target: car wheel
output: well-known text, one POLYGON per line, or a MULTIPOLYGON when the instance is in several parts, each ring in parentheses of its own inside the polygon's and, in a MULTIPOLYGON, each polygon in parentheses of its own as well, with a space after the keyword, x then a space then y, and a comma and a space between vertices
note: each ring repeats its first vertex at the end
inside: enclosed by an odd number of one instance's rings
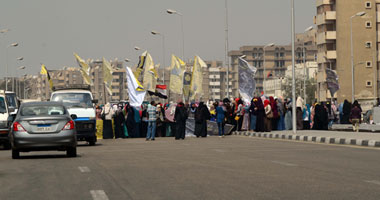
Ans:
POLYGON ((70 157, 76 157, 77 155, 77 151, 76 147, 69 147, 67 150, 67 156, 70 157))
POLYGON ((96 142, 97 138, 96 140, 96 137, 93 137, 92 139, 88 141, 90 146, 94 146, 96 142))
POLYGON ((18 159, 20 156, 20 152, 17 150, 13 150, 12 148, 12 159, 18 159))
POLYGON ((7 150, 11 149, 11 146, 10 142, 6 142, 2 145, 4 145, 4 149, 7 150))

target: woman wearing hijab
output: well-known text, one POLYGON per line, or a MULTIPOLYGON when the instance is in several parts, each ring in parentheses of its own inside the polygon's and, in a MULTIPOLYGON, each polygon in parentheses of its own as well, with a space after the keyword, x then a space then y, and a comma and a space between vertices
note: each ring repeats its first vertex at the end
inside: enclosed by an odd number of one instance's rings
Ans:
POLYGON ((257 104, 256 102, 257 107, 256 114, 257 112, 256 118, 257 116, 256 125, 256 132, 264 132, 265 130, 265 112, 263 103, 261 98, 257 98, 257 104))
POLYGON ((269 99, 273 115, 273 118, 271 120, 272 129, 270 130, 277 130, 278 120, 279 122, 279 116, 278 111, 277 104, 272 96, 270 96, 269 99))
POLYGON ((121 104, 119 104, 117 110, 115 114, 114 120, 115 132, 115 139, 120 138, 124 138, 124 130, 123 130, 125 118, 123 112, 123 108, 121 104))
POLYGON ((265 118, 264 117, 265 125, 265 132, 270 132, 272 128, 271 121, 273 117, 273 112, 271 107, 270 102, 269 100, 265 100, 264 102, 265 118))
POLYGON ((310 105, 308 104, 306 104, 306 106, 303 110, 303 129, 306 130, 310 130, 310 118, 311 114, 310 109, 310 105))
POLYGON ((114 113, 110 103, 107 103, 104 107, 101 113, 101 115, 104 115, 103 126, 103 139, 111 139, 115 136, 113 136, 112 121, 112 117, 114 113))
POLYGON ((171 102, 171 103, 167 105, 167 109, 165 111, 166 125, 166 137, 170 137, 175 136, 176 128, 176 124, 174 120, 174 117, 177 105, 176 103, 171 102))
POLYGON ((351 111, 351 103, 347 101, 349 100, 344 100, 343 107, 343 112, 341 120, 341 124, 350 124, 349 119, 351 111))
POLYGON ((296 114, 297 130, 302 130, 303 128, 303 100, 301 97, 298 97, 296 103, 296 114))
POLYGON ((201 101, 195 113, 195 129, 194 134, 198 137, 207 137, 207 120, 211 119, 210 118, 210 113, 206 105, 202 102, 201 101))
POLYGON ((292 130, 293 127, 292 122, 292 100, 290 99, 289 98, 288 102, 284 103, 285 109, 286 111, 284 119, 285 125, 285 130, 292 130))
POLYGON ((237 99, 235 112, 236 118, 235 118, 237 126, 237 131, 241 131, 242 127, 243 117, 245 116, 243 116, 244 114, 243 103, 241 99, 237 99))
POLYGON ((328 116, 328 110, 326 102, 323 102, 322 105, 321 110, 323 111, 321 112, 322 114, 321 118, 322 122, 322 130, 328 130, 329 117, 328 116))
POLYGON ((256 127, 257 117, 257 109, 258 109, 256 104, 258 100, 257 98, 253 98, 251 102, 250 109, 249 107, 250 119, 250 129, 251 131, 255 131, 256 127))
POLYGON ((226 110, 227 109, 223 108, 223 102, 219 102, 219 104, 216 109, 216 118, 218 127, 218 131, 219 137, 224 137, 225 133, 224 130, 225 120, 225 116, 226 110))
POLYGON ((186 111, 184 103, 180 102, 179 102, 176 107, 175 109, 174 120, 176 124, 175 127, 176 128, 175 135, 175 139, 177 140, 181 139, 184 140, 185 138, 186 121, 188 117, 188 112, 186 111))
POLYGON ((281 99, 278 98, 275 100, 277 105, 278 117, 279 115, 277 126, 277 130, 283 130, 285 129, 284 116, 285 114, 284 105, 281 100, 281 99))
POLYGON ((244 130, 248 131, 249 129, 249 115, 250 117, 249 108, 250 108, 249 104, 245 104, 243 108, 244 110, 243 120, 242 125, 242 130, 244 130))
POLYGON ((134 117, 134 111, 131 106, 130 104, 127 104, 125 109, 126 111, 127 118, 126 119, 126 127, 129 134, 129 137, 134 137, 134 128, 135 124, 134 117))

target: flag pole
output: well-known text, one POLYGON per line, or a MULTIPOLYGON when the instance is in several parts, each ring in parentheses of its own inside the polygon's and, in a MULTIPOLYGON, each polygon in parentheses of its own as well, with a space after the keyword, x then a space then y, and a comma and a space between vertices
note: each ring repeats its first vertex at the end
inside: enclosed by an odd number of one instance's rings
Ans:
POLYGON ((108 103, 105 101, 107 100, 106 97, 106 90, 105 86, 106 88, 104 81, 103 83, 104 95, 103 93, 104 104, 108 103))

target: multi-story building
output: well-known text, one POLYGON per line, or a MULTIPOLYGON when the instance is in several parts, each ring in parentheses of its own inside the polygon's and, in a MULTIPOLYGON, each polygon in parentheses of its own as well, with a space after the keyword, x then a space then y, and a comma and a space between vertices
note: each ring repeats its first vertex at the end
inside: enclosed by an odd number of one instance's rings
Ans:
POLYGON ((112 90, 112 95, 108 95, 107 90, 106 92, 103 76, 103 70, 102 66, 104 61, 98 60, 90 63, 90 76, 93 82, 92 91, 94 98, 98 100, 100 104, 104 104, 106 102, 118 102, 122 100, 128 100, 127 88, 126 71, 123 67, 123 62, 115 60, 110 62, 113 69, 113 78, 111 92, 112 90))
POLYGON ((339 78, 339 82, 340 88, 334 97, 341 103, 345 100, 358 99, 362 104, 362 106, 371 106, 378 97, 378 82, 379 54, 378 50, 380 42, 379 34, 380 24, 380 1, 376 0, 316 0, 317 14, 315 21, 317 26, 318 68, 318 79, 317 96, 318 100, 323 101, 332 99, 327 87, 325 69, 328 68, 335 70, 339 78), (351 46, 353 51, 353 68, 351 58, 351 46), (351 35, 352 37, 352 47, 351 44, 351 35))
MULTIPOLYGON (((63 86, 73 84, 81 84, 83 83, 83 79, 81 74, 78 68, 70 67, 65 67, 61 70, 49 70, 49 74, 51 79, 53 82, 53 86, 63 86)), ((51 93, 52 92, 46 75, 42 75, 40 74, 38 75, 33 77, 27 80, 29 80, 27 83, 27 88, 30 88, 31 92, 28 92, 28 98, 45 100, 50 99, 51 93)))
MULTIPOLYGON (((264 90, 263 86, 264 79, 272 77, 273 78, 285 77, 285 72, 288 66, 292 64, 292 50, 291 45, 275 45, 273 46, 243 46, 238 50, 230 51, 229 55, 231 58, 231 71, 233 72, 232 83, 232 97, 236 97, 239 96, 238 87, 238 58, 245 55, 245 60, 250 64, 258 69, 255 77, 256 83, 256 94, 261 94, 264 90)), ((306 62, 312 61, 316 60, 317 49, 314 42, 315 40, 315 30, 310 30, 312 31, 302 34, 297 34, 296 42, 295 55, 295 60, 297 64, 302 63, 306 60, 306 62), (305 51, 305 57, 303 56, 305 51)))

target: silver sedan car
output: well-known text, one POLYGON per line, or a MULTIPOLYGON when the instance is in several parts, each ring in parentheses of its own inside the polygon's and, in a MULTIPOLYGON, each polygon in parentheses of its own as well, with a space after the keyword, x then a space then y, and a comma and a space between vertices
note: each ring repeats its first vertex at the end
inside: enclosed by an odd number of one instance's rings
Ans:
POLYGON ((76 132, 74 120, 76 116, 71 116, 61 102, 32 102, 30 103, 23 103, 21 106, 13 123, 9 134, 9 138, 12 145, 12 158, 15 159, 19 158, 21 152, 52 150, 59 150, 66 151, 68 157, 76 157, 77 153, 76 149, 77 147, 76 132))

